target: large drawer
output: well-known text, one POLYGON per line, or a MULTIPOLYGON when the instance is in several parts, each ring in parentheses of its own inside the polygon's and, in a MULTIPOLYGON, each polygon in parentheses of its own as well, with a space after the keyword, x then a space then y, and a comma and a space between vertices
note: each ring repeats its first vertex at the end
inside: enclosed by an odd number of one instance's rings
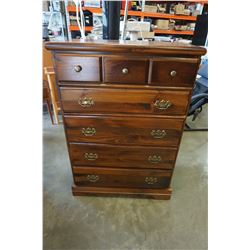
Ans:
POLYGON ((105 166, 118 168, 146 168, 169 169, 173 169, 177 153, 177 148, 148 147, 136 146, 107 145, 103 144, 76 143, 69 143, 69 150, 71 161, 73 165, 98 166, 106 167, 105 166))
POLYGON ((66 54, 56 54, 55 57, 56 62, 57 74, 58 81, 79 81, 98 82, 101 80, 100 77, 100 70, 101 66, 100 61, 101 61, 101 57, 93 56, 66 54))
POLYGON ((79 112, 84 114, 91 113, 133 113, 161 115, 185 115, 186 113, 189 99, 190 91, 186 90, 152 90, 130 89, 93 88, 79 88, 61 87, 60 89, 61 93, 62 107, 65 112, 79 112))
POLYGON ((193 87, 200 61, 199 59, 193 58, 173 58, 165 58, 161 59, 161 58, 152 59, 151 62, 152 69, 151 72, 151 77, 149 81, 149 85, 154 85, 174 87, 193 87))
POLYGON ((146 59, 139 59, 123 57, 122 58, 118 57, 105 57, 103 58, 104 78, 104 82, 117 83, 128 83, 145 84, 147 83, 148 73, 148 60, 146 59))
POLYGON ((95 169, 88 167, 77 167, 73 166, 74 181, 77 186, 114 187, 133 188, 165 188, 169 187, 171 174, 171 171, 161 170, 135 170, 123 169, 101 168, 95 168, 95 169))
POLYGON ((66 132, 69 142, 82 142, 115 144, 136 145, 165 146, 178 146, 181 138, 184 119, 171 119, 154 117, 152 118, 142 117, 144 118, 136 117, 110 116, 77 116, 65 115, 64 118, 66 132))

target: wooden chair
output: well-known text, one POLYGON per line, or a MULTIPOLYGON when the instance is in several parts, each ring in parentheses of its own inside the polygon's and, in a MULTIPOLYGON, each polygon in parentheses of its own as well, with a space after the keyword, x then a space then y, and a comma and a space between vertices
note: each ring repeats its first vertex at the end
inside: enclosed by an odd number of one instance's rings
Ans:
POLYGON ((50 96, 49 89, 48 85, 46 81, 43 81, 43 104, 44 102, 47 106, 47 107, 50 117, 52 124, 54 124, 53 116, 51 108, 51 100, 50 96))
POLYGON ((53 109, 53 111, 55 119, 55 124, 59 124, 59 120, 58 115, 59 111, 61 110, 59 105, 58 98, 57 90, 55 84, 55 73, 53 68, 51 67, 44 67, 44 71, 47 77, 48 84, 49 88, 50 98, 51 96, 51 101, 53 109))
MULTIPOLYGON (((43 95, 49 95, 50 106, 51 104, 52 106, 54 116, 54 120, 51 118, 52 124, 59 124, 59 120, 58 115, 59 111, 61 110, 60 107, 57 89, 56 87, 55 74, 53 66, 52 56, 50 51, 46 50, 43 45, 43 78, 44 86, 48 89, 43 91, 48 91, 48 93, 44 93, 43 95)), ((51 117, 51 105, 50 107, 47 105, 51 117)))

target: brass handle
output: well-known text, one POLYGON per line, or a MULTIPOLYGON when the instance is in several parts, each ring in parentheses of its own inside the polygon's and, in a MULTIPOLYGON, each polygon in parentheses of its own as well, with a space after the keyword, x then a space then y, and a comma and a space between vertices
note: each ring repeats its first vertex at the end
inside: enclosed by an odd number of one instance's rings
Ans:
POLYGON ((96 153, 85 153, 84 155, 85 159, 90 160, 88 161, 93 161, 97 159, 98 158, 98 154, 96 153))
POLYGON ((165 137, 166 135, 166 131, 164 130, 153 130, 152 129, 151 134, 153 137, 153 138, 160 139, 165 137))
POLYGON ((172 103, 168 100, 156 100, 154 104, 155 107, 160 110, 167 110, 171 105, 172 107, 172 103))
POLYGON ((85 98, 82 97, 80 98, 79 98, 78 102, 82 107, 87 108, 85 107, 90 107, 94 105, 94 102, 92 98, 83 97, 85 98))
POLYGON ((177 72, 173 70, 173 71, 170 72, 170 74, 172 77, 176 76, 177 72))
POLYGON ((127 68, 123 68, 122 71, 123 74, 128 74, 128 69, 127 68))
POLYGON ((82 134, 86 136, 91 136, 95 135, 96 131, 95 128, 94 128, 86 127, 88 128, 83 128, 82 130, 82 134))
POLYGON ((161 156, 156 155, 152 155, 151 157, 151 154, 148 158, 148 161, 153 164, 157 164, 157 163, 161 162, 162 159, 161 156))
POLYGON ((91 182, 96 182, 100 179, 98 175, 87 175, 87 180, 91 182))
POLYGON ((157 177, 146 177, 145 180, 146 183, 151 185, 157 183, 158 181, 157 177))
POLYGON ((82 71, 82 67, 79 65, 78 65, 74 66, 75 73, 76 71, 77 73, 81 71, 82 71))

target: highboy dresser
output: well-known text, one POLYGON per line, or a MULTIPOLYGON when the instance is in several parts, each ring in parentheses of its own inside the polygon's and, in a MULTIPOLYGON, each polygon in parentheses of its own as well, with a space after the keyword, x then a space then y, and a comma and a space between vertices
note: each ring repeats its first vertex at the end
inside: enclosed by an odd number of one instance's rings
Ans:
POLYGON ((54 64, 63 117, 65 132, 74 181, 72 189, 74 195, 121 195, 162 199, 170 199, 172 191, 170 185, 181 139, 193 86, 200 63, 200 56, 206 53, 205 49, 200 47, 170 43, 149 42, 99 41, 73 41, 69 42, 47 42, 45 47, 53 52, 54 64))

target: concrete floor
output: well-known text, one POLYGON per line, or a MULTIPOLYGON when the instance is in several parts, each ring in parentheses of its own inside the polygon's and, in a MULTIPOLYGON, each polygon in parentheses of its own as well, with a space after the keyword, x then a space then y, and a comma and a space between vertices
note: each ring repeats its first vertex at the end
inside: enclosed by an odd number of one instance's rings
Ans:
POLYGON ((44 249, 65 249, 69 250, 84 249, 113 249, 117 250, 130 249, 193 249, 207 249, 207 132, 184 132, 184 133, 172 183, 173 193, 171 200, 166 201, 143 199, 119 198, 84 197, 74 197, 71 193, 72 178, 69 160, 67 153, 64 133, 62 125, 58 126, 52 126, 48 115, 44 115, 43 146, 43 156, 44 208, 44 249))
POLYGON ((202 112, 198 114, 198 115, 194 121, 192 121, 193 117, 194 116, 191 116, 187 117, 186 122, 190 127, 190 128, 195 129, 203 129, 208 128, 208 104, 204 104, 206 105, 203 105, 202 112))

